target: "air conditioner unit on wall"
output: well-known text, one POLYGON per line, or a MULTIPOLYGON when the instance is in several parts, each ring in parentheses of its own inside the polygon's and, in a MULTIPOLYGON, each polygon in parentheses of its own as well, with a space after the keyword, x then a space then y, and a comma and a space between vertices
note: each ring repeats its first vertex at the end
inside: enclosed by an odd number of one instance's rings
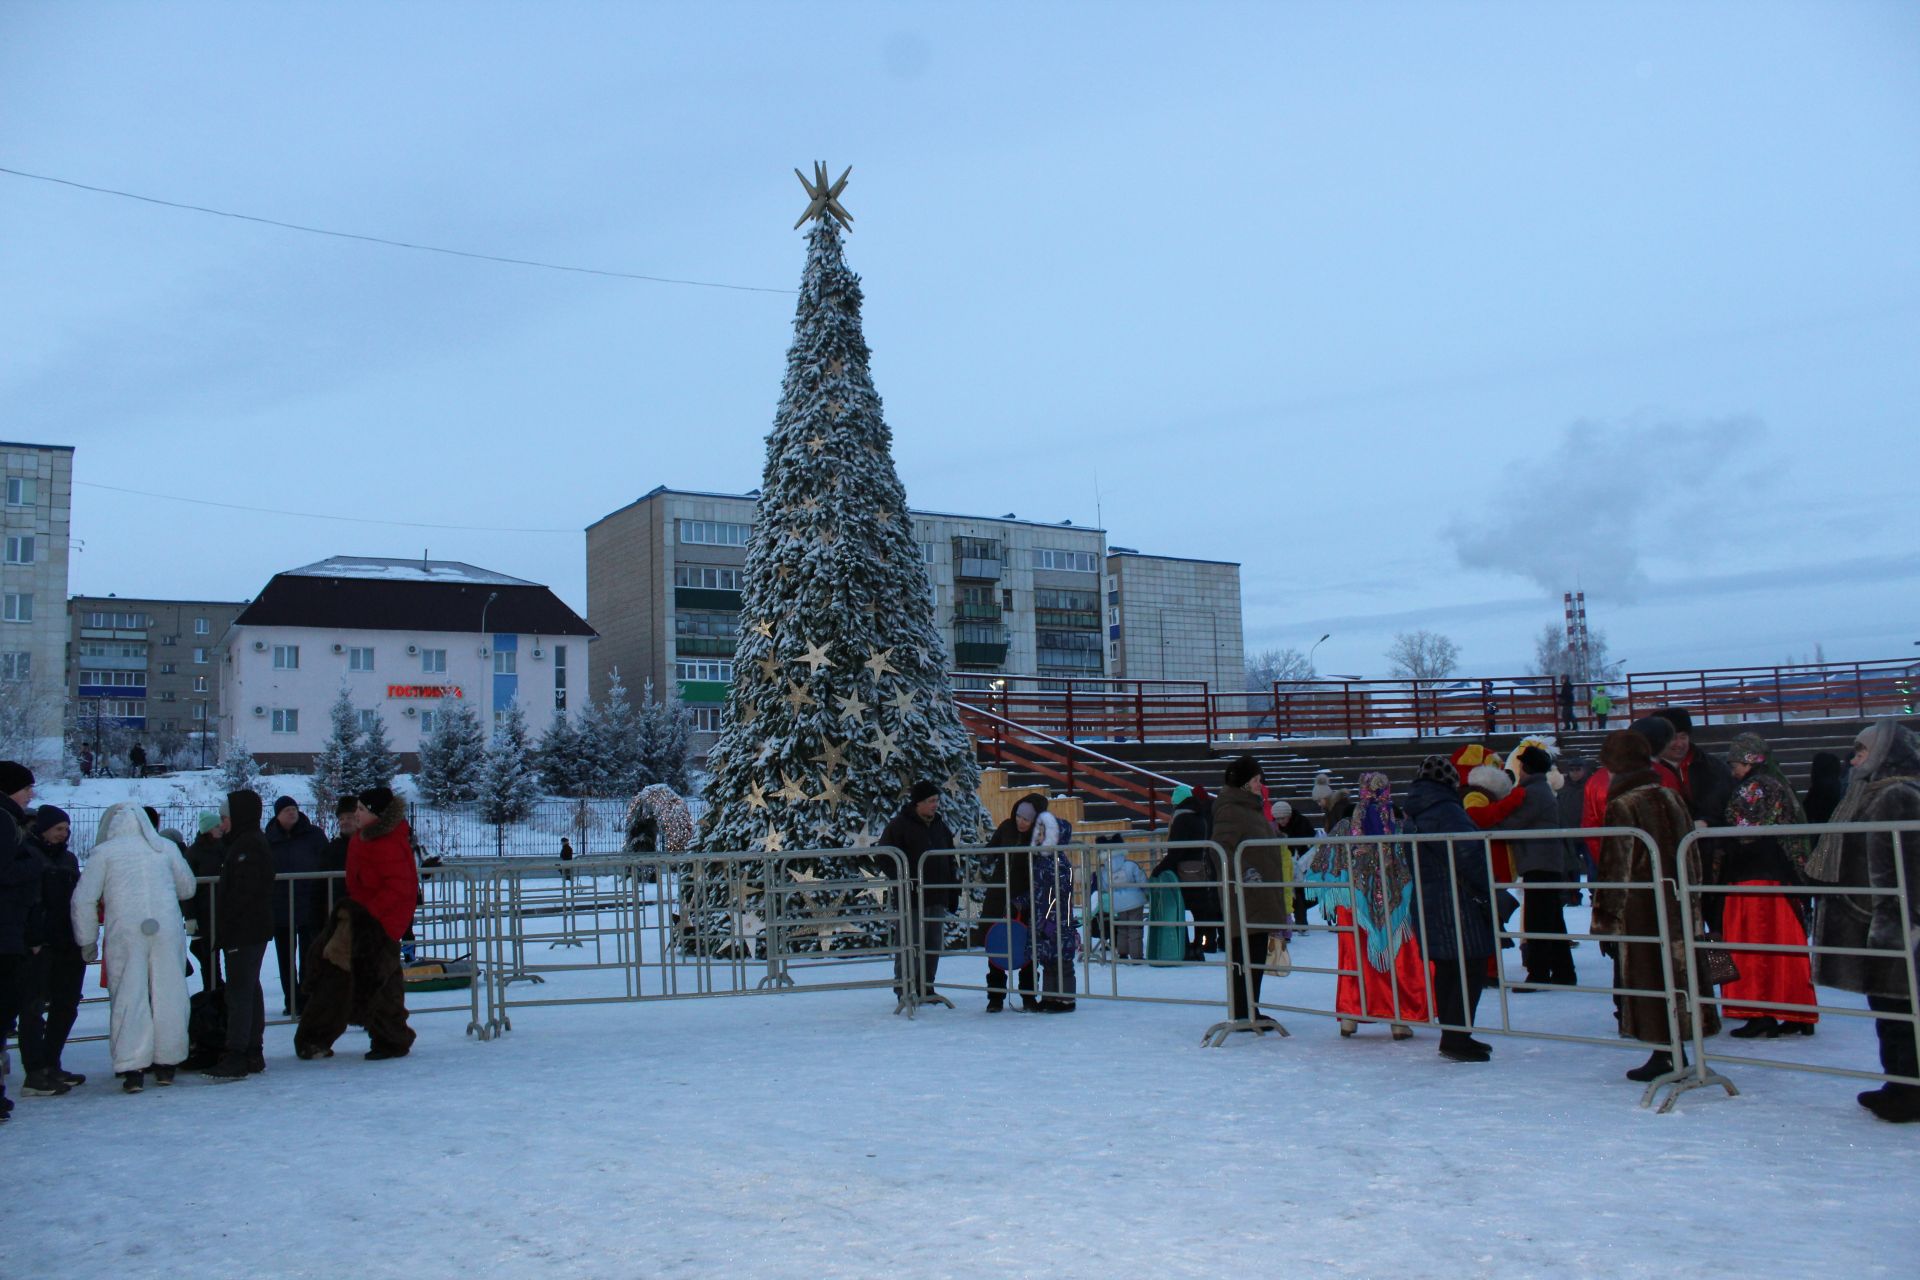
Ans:
POLYGON ((267 647, 266 642, 259 640, 255 640, 252 645, 254 652, 264 652, 267 647))
POLYGON ((333 643, 330 650, 335 654, 342 654, 345 650, 345 646, 340 643, 333 643))
POLYGON ((253 714, 256 716, 266 716, 266 710, 265 705, 257 705, 253 707, 253 714))
POLYGON ((410 705, 405 707, 402 714, 408 718, 414 718, 418 713, 417 708, 410 705))
POLYGON ((490 648, 483 646, 478 649, 478 656, 483 659, 488 658, 491 654, 490 648))
POLYGON ((419 652, 419 646, 416 644, 409 644, 406 648, 406 653, 410 656, 417 656, 419 652))
POLYGON ((533 660, 539 660, 545 658, 544 650, 536 647, 532 649, 530 655, 533 660))

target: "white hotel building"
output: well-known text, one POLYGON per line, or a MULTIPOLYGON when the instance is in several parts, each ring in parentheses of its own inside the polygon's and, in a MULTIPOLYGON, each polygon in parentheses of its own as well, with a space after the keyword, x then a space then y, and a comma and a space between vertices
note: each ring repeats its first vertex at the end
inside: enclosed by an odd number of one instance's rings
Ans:
POLYGON ((517 702, 533 735, 544 733, 560 710, 584 704, 588 688, 588 646, 594 630, 545 586, 457 562, 338 557, 276 575, 229 628, 218 653, 224 740, 241 739, 262 764, 304 771, 330 733, 329 711, 344 685, 365 727, 383 718, 390 743, 408 771, 417 767, 419 747, 441 707, 464 700, 490 725, 517 702))

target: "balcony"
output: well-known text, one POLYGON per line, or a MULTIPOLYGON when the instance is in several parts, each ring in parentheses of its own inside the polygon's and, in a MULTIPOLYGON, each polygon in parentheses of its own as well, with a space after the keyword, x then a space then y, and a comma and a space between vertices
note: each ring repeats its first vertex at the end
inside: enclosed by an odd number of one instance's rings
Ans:
POLYGON ((1036 624, 1040 627, 1081 630, 1097 632, 1101 626, 1097 612, 1074 612, 1047 610, 1038 610, 1036 614, 1036 624))
POLYGON ((955 559, 954 575, 956 579, 994 581, 999 581, 1002 575, 1003 561, 980 557, 964 557, 955 559))
POLYGON ((725 681, 707 681, 681 680, 677 682, 680 702, 688 704, 724 704, 728 695, 729 683, 725 681))
POLYGON ((976 621, 997 622, 1002 620, 1003 610, 999 604, 986 602, 961 601, 955 604, 954 616, 956 621, 976 621))
POLYGON ((74 666, 82 666, 90 670, 113 670, 146 671, 148 666, 148 660, 146 656, 131 657, 118 655, 91 655, 83 653, 74 659, 74 666))
POLYGON ((675 649, 677 657, 732 657, 736 651, 737 637, 701 636, 675 636, 675 649))

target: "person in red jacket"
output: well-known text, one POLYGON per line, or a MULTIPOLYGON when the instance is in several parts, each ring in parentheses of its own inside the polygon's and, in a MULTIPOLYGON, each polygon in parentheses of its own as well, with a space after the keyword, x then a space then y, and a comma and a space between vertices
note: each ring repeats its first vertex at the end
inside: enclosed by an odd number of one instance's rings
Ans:
POLYGON ((404 802, 383 786, 360 793, 359 825, 347 844, 346 898, 335 906, 319 944, 307 1005, 295 1036, 296 1055, 303 1059, 332 1056, 332 1044, 351 1022, 366 1027, 371 1043, 369 1061, 406 1056, 416 1036, 406 1017, 400 941, 411 925, 420 887, 404 802))

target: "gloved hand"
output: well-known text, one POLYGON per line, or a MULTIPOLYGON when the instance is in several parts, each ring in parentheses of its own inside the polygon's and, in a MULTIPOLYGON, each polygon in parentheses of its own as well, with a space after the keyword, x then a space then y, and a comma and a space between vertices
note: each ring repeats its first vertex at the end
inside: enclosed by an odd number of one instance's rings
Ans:
POLYGON ((81 951, 83 962, 90 964, 98 962, 100 953, 98 942, 86 944, 81 951))

